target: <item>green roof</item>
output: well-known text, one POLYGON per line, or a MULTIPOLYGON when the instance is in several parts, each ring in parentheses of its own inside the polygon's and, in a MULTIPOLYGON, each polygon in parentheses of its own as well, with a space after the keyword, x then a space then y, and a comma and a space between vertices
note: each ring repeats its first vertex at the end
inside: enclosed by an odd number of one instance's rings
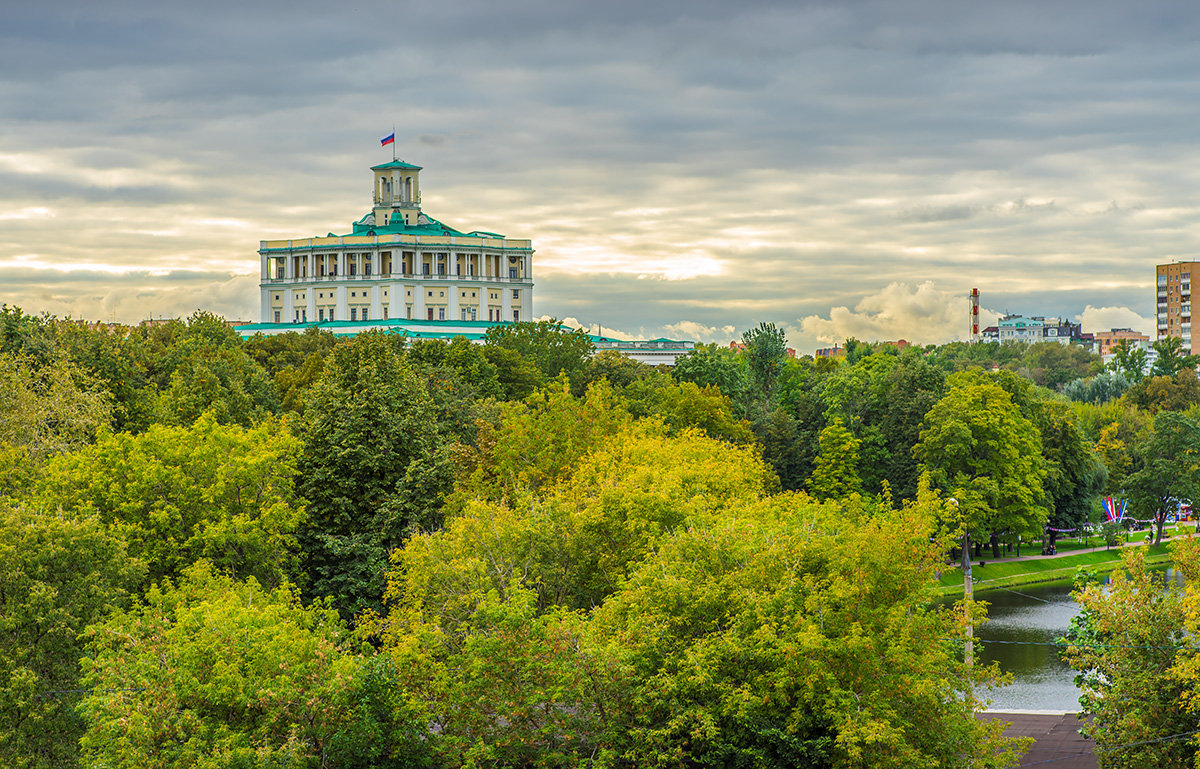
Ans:
POLYGON ((421 170, 422 167, 404 162, 405 161, 395 160, 388 163, 371 167, 373 171, 379 170, 394 169, 417 170, 421 170))
POLYGON ((425 214, 428 224, 413 225, 405 224, 402 217, 393 217, 387 225, 369 225, 364 223, 366 218, 372 214, 370 212, 361 219, 353 224, 353 232, 346 236, 373 233, 381 235, 390 234, 405 234, 416 235, 478 237, 492 239, 505 239, 503 235, 488 232, 476 231, 465 233, 447 225, 425 214))
POLYGON ((366 328, 375 328, 383 332, 404 333, 413 338, 451 339, 456 336, 463 336, 469 339, 479 339, 483 337, 486 329, 496 326, 512 325, 510 322, 470 321, 455 320, 433 321, 422 319, 397 319, 393 318, 364 321, 322 321, 291 323, 276 323, 264 322, 236 326, 232 329, 243 337, 248 338, 260 331, 281 329, 302 333, 311 326, 338 335, 354 335, 366 328))

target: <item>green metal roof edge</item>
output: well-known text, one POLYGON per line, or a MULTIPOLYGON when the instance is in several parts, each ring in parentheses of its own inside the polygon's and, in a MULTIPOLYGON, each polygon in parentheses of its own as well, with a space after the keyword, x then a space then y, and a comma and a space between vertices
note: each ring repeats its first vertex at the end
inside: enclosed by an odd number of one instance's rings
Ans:
POLYGON ((371 170, 376 170, 398 168, 412 170, 422 170, 423 167, 412 164, 399 160, 394 160, 383 164, 371 167, 371 170))
POLYGON ((295 323, 278 323, 264 322, 247 324, 233 327, 237 331, 248 329, 268 329, 283 328, 303 330, 313 326, 323 329, 387 325, 392 326, 409 325, 434 328, 463 327, 490 327, 513 325, 508 321, 480 321, 409 319, 390 318, 386 319, 359 321, 338 320, 334 321, 318 321, 295 323))
MULTIPOLYGON (((288 252, 302 250, 327 250, 342 247, 347 245, 357 247, 367 245, 390 246, 447 246, 452 244, 408 243, 392 241, 380 241, 374 244, 330 244, 317 246, 301 245, 277 248, 260 248, 257 253, 264 254, 278 252, 288 252)), ((518 247, 494 245, 485 245, 483 246, 474 246, 470 248, 480 248, 504 251, 527 252, 531 254, 536 251, 531 247, 518 247)), ((339 237, 355 237, 360 236, 351 234, 339 237)), ((303 240, 304 238, 294 238, 291 240, 303 240)), ((317 238, 327 236, 311 236, 317 238)), ((461 244, 453 244, 457 247, 461 244)))

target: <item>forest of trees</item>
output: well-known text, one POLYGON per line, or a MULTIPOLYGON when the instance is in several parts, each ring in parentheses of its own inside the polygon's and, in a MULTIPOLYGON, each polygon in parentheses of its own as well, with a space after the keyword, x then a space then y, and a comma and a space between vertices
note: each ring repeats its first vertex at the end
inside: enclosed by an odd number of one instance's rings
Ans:
MULTIPOLYGON (((1161 522, 1200 482, 1200 386, 1187 356, 1144 378, 1102 370, 1098 358, 1075 346, 981 344, 904 349, 849 342, 838 359, 788 358, 782 332, 766 323, 743 334, 744 351, 703 344, 668 370, 593 349, 588 336, 547 321, 495 327, 481 345, 369 333, 342 339, 317 330, 244 340, 209 313, 147 327, 100 329, 3 307, 0 321, 0 764, 22 768, 604 766, 959 767, 1004 767, 1022 746, 974 716, 978 686, 996 680, 995 668, 963 665, 964 612, 932 601, 933 577, 962 533, 993 546, 1100 519, 1099 494, 1126 495, 1139 516, 1161 522)), ((1190 697, 1195 667, 1177 685, 1190 697)))

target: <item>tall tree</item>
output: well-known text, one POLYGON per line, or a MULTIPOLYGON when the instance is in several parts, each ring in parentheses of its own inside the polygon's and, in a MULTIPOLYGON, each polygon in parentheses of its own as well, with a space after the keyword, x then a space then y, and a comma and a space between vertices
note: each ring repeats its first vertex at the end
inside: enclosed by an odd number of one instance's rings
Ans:
POLYGON ((787 360, 787 347, 784 332, 773 323, 762 323, 756 328, 743 332, 742 341, 746 348, 744 354, 746 358, 751 379, 760 396, 765 411, 769 411, 775 396, 775 387, 787 360))
POLYGON ((297 490, 308 502, 308 522, 301 532, 308 582, 305 589, 314 597, 330 597, 346 616, 366 607, 377 607, 382 596, 388 552, 399 545, 413 528, 437 524, 444 489, 422 482, 442 463, 441 446, 427 391, 410 366, 381 333, 365 333, 331 351, 322 380, 314 386, 301 429, 303 448, 298 464, 297 490))
POLYGON ((51 456, 78 449, 93 441, 98 433, 109 426, 112 413, 111 397, 91 377, 65 358, 53 358, 41 365, 31 356, 0 353, 0 443, 21 449, 37 464, 51 456))
POLYGON ((858 449, 860 442, 840 421, 835 419, 819 435, 819 451, 816 458, 814 471, 808 482, 808 487, 813 496, 821 500, 833 500, 844 499, 852 494, 861 492, 861 483, 858 473, 858 449))
POLYGON ((1200 423, 1186 415, 1162 410, 1154 419, 1153 432, 1134 450, 1138 468, 1125 479, 1134 515, 1151 517, 1156 527, 1155 543, 1161 542, 1163 529, 1167 516, 1176 510, 1180 502, 1200 501, 1200 423))
POLYGON ((125 539, 132 554, 146 562, 150 579, 172 578, 197 559, 205 558, 236 576, 254 576, 268 586, 296 577, 298 548, 296 534, 305 513, 293 487, 299 443, 279 422, 266 422, 250 429, 218 424, 206 416, 188 428, 157 425, 139 435, 124 433, 102 435, 95 445, 50 461, 41 480, 42 493, 68 510, 95 513, 125 539))
POLYGON ((678 381, 694 383, 702 387, 711 386, 719 388, 721 392, 738 404, 742 403, 748 387, 748 377, 746 359, 727 347, 722 347, 715 344, 699 344, 690 353, 677 359, 671 373, 678 381))
POLYGON ((1041 531, 1050 513, 1042 484, 1047 472, 1039 434, 1033 423, 1023 416, 1006 391, 995 383, 955 383, 946 395, 927 413, 920 441, 912 451, 931 474, 934 485, 958 501, 965 535, 972 537, 1006 531, 1024 535, 1041 531))

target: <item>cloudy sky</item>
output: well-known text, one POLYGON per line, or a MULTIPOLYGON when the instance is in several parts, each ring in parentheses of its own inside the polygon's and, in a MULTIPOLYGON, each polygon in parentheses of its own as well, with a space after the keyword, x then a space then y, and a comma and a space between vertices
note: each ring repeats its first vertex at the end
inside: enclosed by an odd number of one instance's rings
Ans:
POLYGON ((1130 325, 1151 331, 1155 263, 1200 258, 1200 7, 1188 2, 887 0, 882 2, 549 1, 332 2, 9 1, 0 15, 0 300, 30 311, 125 322, 204 309, 257 320, 258 240, 344 232, 370 208, 371 166, 392 157, 378 142, 395 123, 399 157, 422 166, 424 210, 454 226, 534 239, 536 312, 639 335, 726 341, 760 321, 776 321, 803 350, 848 337, 940 342, 964 335, 967 291, 980 287, 984 309, 1082 318, 1091 329, 1130 325))

